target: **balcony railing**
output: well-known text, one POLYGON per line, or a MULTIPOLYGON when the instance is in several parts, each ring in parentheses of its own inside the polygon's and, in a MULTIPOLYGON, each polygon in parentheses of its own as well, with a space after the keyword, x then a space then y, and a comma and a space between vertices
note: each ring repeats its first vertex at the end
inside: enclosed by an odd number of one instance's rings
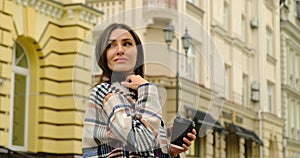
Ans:
POLYGON ((159 7, 173 9, 177 9, 177 1, 175 0, 143 0, 143 6, 146 7, 159 7))

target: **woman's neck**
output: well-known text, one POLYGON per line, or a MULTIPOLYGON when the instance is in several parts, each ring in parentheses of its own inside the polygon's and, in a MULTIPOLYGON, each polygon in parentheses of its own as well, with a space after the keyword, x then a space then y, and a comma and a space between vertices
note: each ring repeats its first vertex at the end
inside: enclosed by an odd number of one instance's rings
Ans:
POLYGON ((127 76, 131 74, 130 72, 118 72, 114 71, 113 73, 112 71, 111 78, 110 79, 111 83, 116 82, 121 82, 126 80, 127 76))

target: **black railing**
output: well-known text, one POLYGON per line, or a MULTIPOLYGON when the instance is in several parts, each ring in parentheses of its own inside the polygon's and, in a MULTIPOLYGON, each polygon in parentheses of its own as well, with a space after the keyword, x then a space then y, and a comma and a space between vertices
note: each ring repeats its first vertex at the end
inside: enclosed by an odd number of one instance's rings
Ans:
POLYGON ((17 151, 15 151, 3 146, 0 146, 0 158, 35 158, 35 157, 23 152, 17 151))

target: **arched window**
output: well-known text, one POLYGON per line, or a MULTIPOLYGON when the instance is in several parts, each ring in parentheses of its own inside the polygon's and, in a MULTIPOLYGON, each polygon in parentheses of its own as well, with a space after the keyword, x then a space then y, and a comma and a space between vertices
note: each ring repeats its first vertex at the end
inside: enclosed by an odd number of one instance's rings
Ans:
POLYGON ((28 115, 28 105, 29 83, 29 63, 27 55, 24 49, 20 44, 21 43, 16 42, 13 48, 12 65, 12 75, 11 101, 12 105, 10 111, 11 111, 10 116, 10 131, 9 144, 12 149, 24 151, 27 150, 27 136, 28 118, 27 113, 28 115))

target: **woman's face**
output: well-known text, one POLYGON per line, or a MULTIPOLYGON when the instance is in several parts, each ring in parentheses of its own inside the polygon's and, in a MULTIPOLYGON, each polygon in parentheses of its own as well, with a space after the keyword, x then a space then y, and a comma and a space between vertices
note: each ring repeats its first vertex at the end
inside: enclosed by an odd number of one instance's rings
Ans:
POLYGON ((106 54, 108 65, 109 68, 113 71, 123 72, 127 72, 134 71, 134 67, 136 63, 137 57, 137 49, 136 44, 133 38, 129 32, 127 30, 123 29, 116 29, 111 32, 108 43, 109 43, 108 48, 106 54))

